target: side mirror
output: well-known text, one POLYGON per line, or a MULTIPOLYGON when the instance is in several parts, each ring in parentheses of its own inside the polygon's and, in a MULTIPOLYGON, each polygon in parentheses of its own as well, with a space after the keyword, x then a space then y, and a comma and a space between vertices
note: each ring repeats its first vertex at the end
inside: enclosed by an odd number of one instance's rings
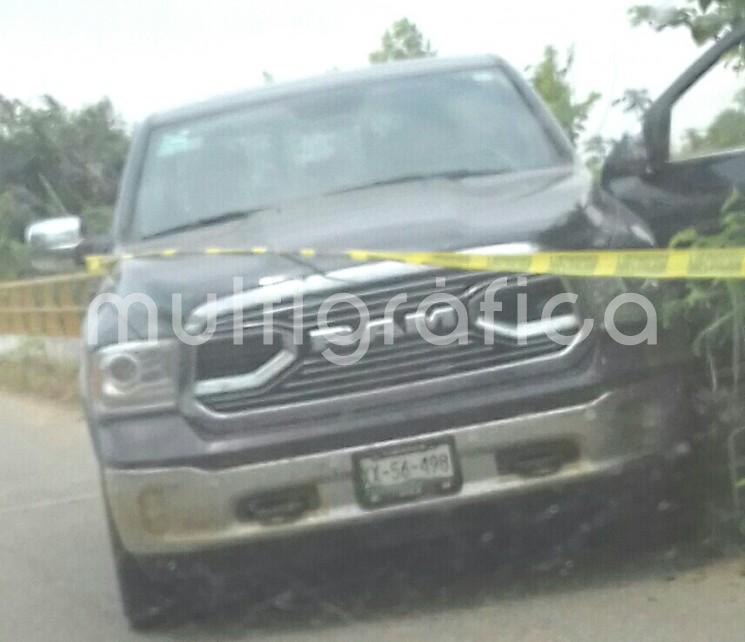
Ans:
POLYGON ((25 239, 30 251, 31 263, 35 270, 48 273, 70 271, 78 265, 78 248, 83 241, 82 221, 79 217, 68 216, 42 220, 28 226, 25 232, 25 239))

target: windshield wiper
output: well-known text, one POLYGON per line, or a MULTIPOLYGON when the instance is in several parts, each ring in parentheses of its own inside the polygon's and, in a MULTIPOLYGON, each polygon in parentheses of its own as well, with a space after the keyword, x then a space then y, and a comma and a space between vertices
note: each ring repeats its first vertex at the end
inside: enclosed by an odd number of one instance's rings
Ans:
POLYGON ((180 225, 165 229, 142 237, 142 240, 150 240, 177 233, 188 231, 248 217, 253 214, 268 209, 267 207, 260 207, 243 210, 238 210, 222 213, 218 215, 203 218, 180 225))
POLYGON ((446 171, 426 173, 402 175, 341 189, 327 194, 328 195, 338 194, 356 191, 375 187, 422 181, 440 178, 452 180, 459 180, 472 177, 487 176, 493 176, 509 172, 512 168, 504 167, 495 167, 496 168, 450 170, 446 171))

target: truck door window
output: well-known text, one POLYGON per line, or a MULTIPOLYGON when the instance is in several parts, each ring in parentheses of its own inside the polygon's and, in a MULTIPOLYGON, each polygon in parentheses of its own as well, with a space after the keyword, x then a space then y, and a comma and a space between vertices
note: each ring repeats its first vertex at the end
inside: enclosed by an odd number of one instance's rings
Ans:
POLYGON ((731 61, 725 58, 695 83, 673 107, 671 127, 671 160, 680 160, 699 157, 745 148, 745 71, 738 71, 731 61))

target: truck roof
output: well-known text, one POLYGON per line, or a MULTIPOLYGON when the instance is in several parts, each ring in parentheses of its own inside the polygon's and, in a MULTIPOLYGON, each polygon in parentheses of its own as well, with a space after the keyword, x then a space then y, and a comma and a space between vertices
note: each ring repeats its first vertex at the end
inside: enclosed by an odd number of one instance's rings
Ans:
POLYGON ((447 71, 454 71, 498 64, 502 61, 492 54, 475 56, 448 58, 440 58, 434 57, 372 65, 366 68, 349 71, 333 71, 320 75, 293 81, 275 83, 240 92, 219 96, 152 115, 147 122, 153 125, 159 125, 186 120, 221 112, 246 105, 322 89, 375 81, 447 71))

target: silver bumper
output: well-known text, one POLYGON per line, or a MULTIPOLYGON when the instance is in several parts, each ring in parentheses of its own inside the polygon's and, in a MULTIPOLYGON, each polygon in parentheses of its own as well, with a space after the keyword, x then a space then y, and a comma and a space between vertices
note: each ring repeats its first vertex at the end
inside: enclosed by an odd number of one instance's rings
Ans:
POLYGON ((215 471, 185 468, 104 471, 105 489, 115 525, 126 549, 138 555, 183 553, 306 533, 320 529, 366 523, 399 515, 449 508, 618 473, 628 465, 651 455, 668 455, 681 445, 680 391, 652 389, 641 383, 605 393, 588 403, 534 414, 470 425, 407 439, 215 471), (361 507, 356 496, 353 474, 353 454, 376 447, 430 441, 439 437, 453 438, 463 477, 463 485, 459 493, 371 510, 361 507), (500 472, 495 454, 496 450, 548 440, 570 440, 578 447, 579 457, 552 473, 538 478, 500 472), (270 523, 240 519, 236 507, 245 496, 299 487, 313 488, 319 503, 290 522, 270 523))

